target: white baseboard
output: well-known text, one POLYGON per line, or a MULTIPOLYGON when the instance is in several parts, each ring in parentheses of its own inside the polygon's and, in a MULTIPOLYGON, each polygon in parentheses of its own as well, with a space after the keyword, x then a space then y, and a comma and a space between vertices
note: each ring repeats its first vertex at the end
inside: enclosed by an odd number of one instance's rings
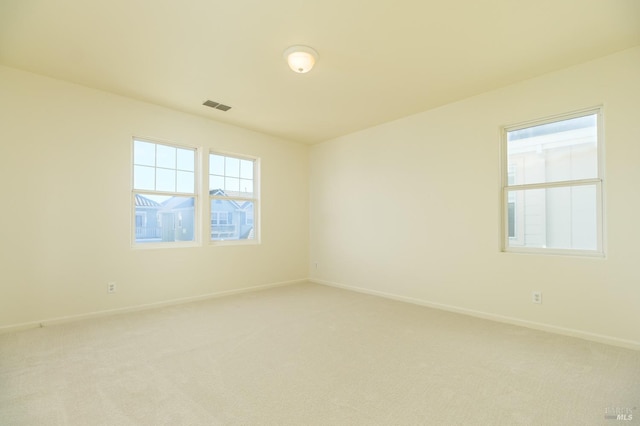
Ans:
POLYGON ((311 278, 307 281, 314 283, 348 290, 414 304, 475 317, 529 328, 582 339, 615 346, 636 350, 640 350, 640 342, 602 335, 581 330, 567 328, 510 317, 439 303, 432 302, 425 300, 374 290, 343 284, 311 278))
POLYGON ((0 334, 47 326, 88 319, 146 310, 187 303, 221 297, 263 290, 307 282, 309 281, 307 278, 269 284, 236 289, 228 290, 201 295, 145 304, 122 308, 98 311, 74 315, 53 318, 5 326, 0 327, 0 334))

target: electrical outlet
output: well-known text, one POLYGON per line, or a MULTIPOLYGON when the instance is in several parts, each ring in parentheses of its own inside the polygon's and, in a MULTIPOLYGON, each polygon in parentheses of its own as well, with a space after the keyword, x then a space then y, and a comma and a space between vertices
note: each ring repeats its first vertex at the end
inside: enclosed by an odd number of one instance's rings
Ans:
POLYGON ((109 282, 107 286, 107 290, 108 294, 111 294, 116 292, 116 283, 114 282, 109 282))
POLYGON ((540 291, 533 291, 532 294, 532 303, 541 304, 542 302, 542 295, 540 291))
POLYGON ((314 268, 317 270, 319 267, 319 263, 320 262, 316 261, 314 263, 314 268))

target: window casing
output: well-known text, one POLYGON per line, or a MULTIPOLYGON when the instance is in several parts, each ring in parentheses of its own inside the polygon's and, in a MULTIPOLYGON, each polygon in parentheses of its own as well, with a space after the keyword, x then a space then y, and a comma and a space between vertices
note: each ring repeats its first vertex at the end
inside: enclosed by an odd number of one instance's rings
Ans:
POLYGON ((259 160, 255 158, 216 152, 211 152, 209 156, 209 171, 210 241, 214 243, 230 242, 239 243, 259 243, 259 237, 259 186, 259 160))
POLYGON ((197 149, 135 138, 133 139, 132 208, 133 223, 132 242, 133 247, 171 247, 179 245, 194 245, 198 240, 199 231, 197 209, 198 204, 197 187, 197 149))
POLYGON ((603 240, 603 151, 602 112, 600 108, 596 108, 504 128, 502 149, 503 251, 518 252, 600 256, 604 255, 603 240))

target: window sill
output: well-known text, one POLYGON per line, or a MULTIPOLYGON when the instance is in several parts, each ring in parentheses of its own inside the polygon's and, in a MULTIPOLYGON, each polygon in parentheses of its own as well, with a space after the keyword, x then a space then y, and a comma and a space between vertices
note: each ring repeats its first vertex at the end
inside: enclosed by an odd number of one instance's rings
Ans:
POLYGON ((251 240, 248 240, 244 239, 246 240, 217 240, 209 241, 209 245, 212 246, 223 246, 244 245, 260 245, 261 243, 260 241, 255 239, 251 240))
POLYGON ((200 247, 201 245, 200 243, 193 241, 189 242, 169 242, 161 243, 163 242, 155 243, 133 243, 131 248, 135 250, 158 249, 184 248, 193 247, 200 247))
POLYGON ((563 256, 586 258, 599 258, 603 259, 606 257, 604 251, 590 250, 555 249, 541 248, 515 248, 511 247, 502 250, 502 253, 513 254, 538 255, 563 256))

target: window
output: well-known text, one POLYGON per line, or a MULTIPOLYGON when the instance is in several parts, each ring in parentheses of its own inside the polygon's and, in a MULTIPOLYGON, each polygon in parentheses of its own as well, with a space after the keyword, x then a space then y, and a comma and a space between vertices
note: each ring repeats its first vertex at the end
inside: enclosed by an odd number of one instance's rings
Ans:
POLYGON ((603 178, 601 109, 595 109, 554 118, 505 128, 503 134, 503 216, 504 250, 509 251, 599 255, 603 253, 603 178))
POLYGON ((258 159, 242 157, 210 152, 209 161, 209 186, 211 227, 210 232, 211 241, 258 241, 257 222, 259 205, 258 198, 258 159))
POLYGON ((214 225, 227 225, 231 223, 232 221, 232 214, 231 212, 223 211, 217 211, 213 210, 211 216, 211 224, 214 225))
POLYGON ((195 242, 197 233, 196 220, 196 149, 187 148, 137 139, 133 140, 133 179, 132 190, 134 225, 133 245, 137 246, 157 243, 161 245, 174 245, 180 242, 195 242))

